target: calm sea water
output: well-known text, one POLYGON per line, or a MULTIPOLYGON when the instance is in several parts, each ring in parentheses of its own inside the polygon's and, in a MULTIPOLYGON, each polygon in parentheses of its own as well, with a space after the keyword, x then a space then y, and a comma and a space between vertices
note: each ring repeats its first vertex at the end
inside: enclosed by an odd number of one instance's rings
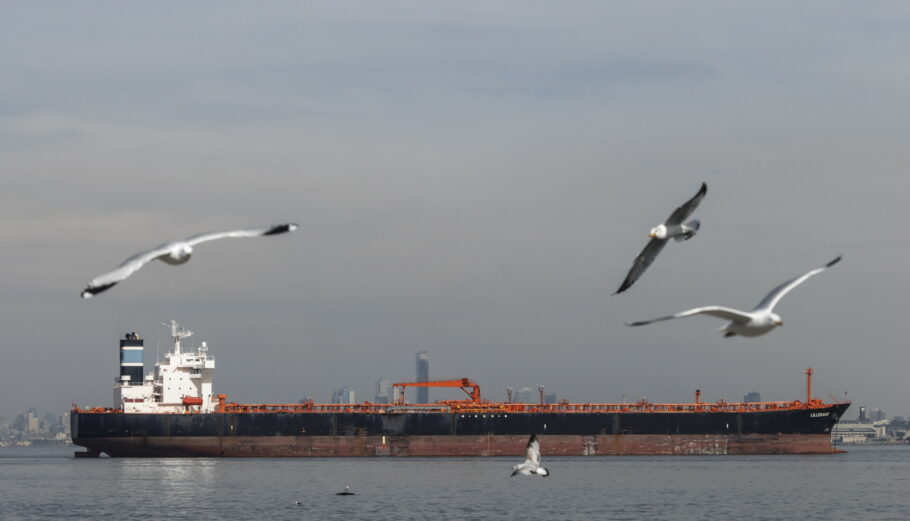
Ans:
POLYGON ((73 448, 0 448, 0 520, 108 519, 113 520, 396 520, 733 520, 904 520, 910 518, 910 446, 851 447, 848 454, 816 456, 638 456, 582 458, 544 457, 552 477, 508 477, 516 458, 315 459, 73 459, 73 448), (335 496, 346 484, 357 493, 353 496, 335 496))

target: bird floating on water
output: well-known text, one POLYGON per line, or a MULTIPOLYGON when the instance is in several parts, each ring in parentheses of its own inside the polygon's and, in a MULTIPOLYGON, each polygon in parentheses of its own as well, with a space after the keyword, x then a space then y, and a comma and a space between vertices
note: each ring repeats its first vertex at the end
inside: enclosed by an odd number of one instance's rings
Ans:
POLYGON ((182 240, 164 243, 150 250, 138 253, 128 258, 114 270, 99 276, 92 280, 81 293, 81 297, 86 299, 107 290, 128 277, 150 261, 157 259, 172 265, 177 265, 185 263, 189 260, 193 252, 193 247, 201 243, 222 238, 237 238, 267 236, 292 232, 298 228, 297 223, 287 223, 260 229, 201 233, 182 240))
POLYGON ((540 460, 539 443, 534 433, 529 438, 526 449, 526 458, 523 463, 513 466, 513 471, 510 477, 519 474, 530 476, 531 475, 537 475, 545 477, 549 476, 549 470, 540 466, 540 460))
POLYGON ((683 223, 696 209, 707 192, 707 185, 703 182, 698 192, 691 199, 676 209, 666 221, 651 229, 649 235, 651 239, 634 261, 625 279, 617 291, 613 295, 623 292, 633 285, 651 264, 664 247, 670 238, 680 241, 688 240, 694 236, 700 227, 700 223, 698 219, 683 223))
POLYGON ((649 320, 627 323, 628 326, 639 326, 649 324, 654 322, 687 317, 699 314, 703 314, 729 320, 730 322, 716 331, 724 332, 724 337, 739 335, 746 337, 752 337, 762 335, 783 324, 781 317, 772 311, 775 305, 790 291, 811 277, 838 263, 842 259, 842 254, 823 266, 812 270, 800 276, 784 282, 775 288, 750 312, 719 306, 708 306, 695 308, 670 315, 649 320))
POLYGON ((355 495, 355 493, 351 492, 348 486, 345 486, 345 489, 342 491, 335 494, 341 496, 355 495))

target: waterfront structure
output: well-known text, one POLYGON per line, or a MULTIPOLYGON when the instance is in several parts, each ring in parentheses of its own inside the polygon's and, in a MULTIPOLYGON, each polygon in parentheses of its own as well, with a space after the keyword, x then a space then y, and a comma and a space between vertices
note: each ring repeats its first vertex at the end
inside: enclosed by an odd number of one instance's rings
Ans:
POLYGON ((883 422, 878 422, 874 423, 844 420, 835 425, 831 432, 832 442, 835 444, 860 444, 878 441, 884 441, 887 435, 886 430, 887 423, 883 422))

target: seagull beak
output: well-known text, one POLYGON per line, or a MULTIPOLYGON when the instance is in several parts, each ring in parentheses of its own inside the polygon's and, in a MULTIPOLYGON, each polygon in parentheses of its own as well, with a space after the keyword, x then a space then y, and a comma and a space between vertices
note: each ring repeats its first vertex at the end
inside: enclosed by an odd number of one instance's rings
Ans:
POLYGON ((656 233, 654 232, 650 232, 649 235, 649 237, 654 238, 656 237, 656 233))

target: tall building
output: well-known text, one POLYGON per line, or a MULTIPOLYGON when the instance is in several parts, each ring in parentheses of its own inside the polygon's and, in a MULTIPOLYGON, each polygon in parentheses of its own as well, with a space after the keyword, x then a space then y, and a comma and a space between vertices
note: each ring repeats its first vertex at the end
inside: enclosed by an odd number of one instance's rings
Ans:
MULTIPOLYGON (((429 368, 428 351, 424 350, 416 353, 416 382, 429 382, 429 368)), ((425 387, 417 387, 416 395, 417 395, 416 403, 423 404, 430 403, 428 394, 429 388, 425 387)))
POLYGON ((387 404, 392 403, 392 381, 388 379, 381 379, 376 382, 376 389, 374 403, 381 404, 387 404))
POLYGON ((5 442, 10 440, 12 436, 11 422, 7 418, 0 417, 0 441, 5 442))
POLYGON ((743 399, 743 403, 754 403, 761 402, 761 398, 760 393, 754 391, 746 394, 743 399))
POLYGON ((537 391, 530 387, 522 387, 515 392, 513 401, 516 403, 538 403, 539 399, 537 396, 537 391))
POLYGON ((544 393, 543 397, 545 405, 546 404, 556 404, 557 402, 557 396, 555 392, 550 392, 548 393, 544 393))
POLYGON ((33 411, 33 408, 30 408, 27 414, 27 418, 26 431, 30 433, 35 433, 39 431, 39 419, 33 411))
POLYGON ((868 419, 873 422, 881 421, 886 419, 886 414, 882 409, 874 408, 868 411, 868 419))
POLYGON ((334 392, 332 396, 332 404, 356 404, 355 393, 353 389, 346 387, 342 387, 334 392))

